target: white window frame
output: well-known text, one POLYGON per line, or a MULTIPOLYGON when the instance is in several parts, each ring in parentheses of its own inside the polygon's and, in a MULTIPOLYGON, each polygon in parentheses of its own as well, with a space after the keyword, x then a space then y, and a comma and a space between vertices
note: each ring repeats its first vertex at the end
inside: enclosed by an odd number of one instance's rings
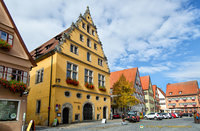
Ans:
MULTIPOLYGON (((0 100, 15 101, 18 101, 18 106, 17 113, 17 117, 15 121, 19 121, 20 109, 21 104, 21 100, 15 99, 1 99, 0 97, 0 100)), ((1 120, 0 122, 2 122, 1 120)), ((5 122, 7 122, 6 120, 5 122)))
POLYGON ((92 62, 91 61, 91 53, 89 52, 87 52, 87 61, 88 61, 92 62), (89 55, 89 60, 88 59, 88 53, 89 55))
POLYGON ((86 83, 85 79, 86 75, 88 78, 87 79, 87 83, 89 83, 89 78, 91 77, 92 78, 92 82, 91 82, 92 84, 94 79, 93 78, 93 71, 85 68, 85 71, 88 70, 87 76, 84 71, 84 80, 86 83), (92 72, 92 76, 89 76, 89 72, 91 71, 92 72))
POLYGON ((80 36, 80 41, 84 42, 84 37, 81 33, 80 36), (81 37, 82 35, 82 39, 81 41, 81 37))
MULTIPOLYGON (((76 67, 77 65, 77 72, 76 70, 77 75, 76 76, 76 80, 78 80, 78 72, 79 70, 78 65, 75 64, 71 62, 67 61, 67 64, 68 66, 68 63, 71 64, 71 71, 70 69, 71 73, 70 78, 73 79, 73 72, 75 72, 73 69, 74 64, 76 67)), ((68 68, 66 65, 66 80, 67 78, 67 74, 68 68)))
POLYGON ((98 65, 103 66, 103 60, 99 58, 98 59, 98 65))
POLYGON ((36 84, 41 83, 44 81, 44 68, 37 70, 36 73, 36 77, 35 82, 36 84), (39 71, 39 76, 38 74, 39 71), (42 76, 42 77, 41 78, 41 76, 42 76), (39 77, 39 78, 38 79, 38 77, 39 77))
POLYGON ((87 40, 87 47, 91 48, 91 41, 88 37, 87 40))
POLYGON ((78 55, 79 53, 78 47, 73 44, 71 44, 70 47, 70 52, 74 53, 74 54, 78 55), (77 48, 77 52, 75 52, 75 48, 77 48), (71 49, 72 46, 72 51, 71 49))
POLYGON ((106 87, 105 86, 105 76, 99 73, 98 74, 98 86, 106 87), (104 82, 104 85, 102 85, 102 82, 104 82), (100 80, 100 85, 99 86, 99 82, 100 80), (104 77, 103 79, 101 78, 104 77), (100 79, 99 78, 100 75, 100 79))

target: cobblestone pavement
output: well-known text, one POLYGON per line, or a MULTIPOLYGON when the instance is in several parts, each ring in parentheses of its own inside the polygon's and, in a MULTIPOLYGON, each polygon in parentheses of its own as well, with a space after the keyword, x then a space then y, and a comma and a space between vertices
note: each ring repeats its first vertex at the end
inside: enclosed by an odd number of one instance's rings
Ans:
POLYGON ((65 125, 61 125, 58 127, 50 128, 46 129, 42 129, 42 131, 85 131, 91 131, 95 130, 96 131, 100 130, 107 131, 133 131, 131 130, 141 131, 145 130, 146 131, 169 131, 200 131, 200 124, 196 124, 193 122, 193 118, 179 118, 175 119, 171 119, 155 120, 141 120, 140 122, 134 123, 126 121, 127 123, 127 125, 122 125, 121 123, 121 119, 115 120, 109 120, 106 124, 102 124, 101 121, 90 122, 84 123, 71 124, 65 125))

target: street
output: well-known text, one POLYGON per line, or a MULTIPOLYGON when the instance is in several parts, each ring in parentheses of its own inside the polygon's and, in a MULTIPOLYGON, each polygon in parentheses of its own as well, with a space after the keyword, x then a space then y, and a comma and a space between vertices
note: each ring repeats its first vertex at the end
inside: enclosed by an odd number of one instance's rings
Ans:
POLYGON ((137 130, 142 131, 140 130, 151 131, 159 131, 157 130, 165 131, 169 131, 167 130, 174 131, 180 131, 178 130, 187 131, 185 130, 195 131, 200 130, 200 124, 195 124, 193 121, 193 117, 188 118, 186 117, 182 118, 172 119, 154 120, 141 120, 140 122, 134 123, 126 121, 127 123, 127 125, 122 125, 121 123, 121 119, 111 120, 109 120, 106 124, 102 124, 101 121, 87 122, 74 124, 64 125, 59 125, 61 126, 45 129, 41 129, 39 130, 46 131, 58 131, 56 130, 63 131, 68 131, 66 130, 74 131, 78 131, 95 130, 114 131, 118 131, 125 130, 123 131, 137 130))

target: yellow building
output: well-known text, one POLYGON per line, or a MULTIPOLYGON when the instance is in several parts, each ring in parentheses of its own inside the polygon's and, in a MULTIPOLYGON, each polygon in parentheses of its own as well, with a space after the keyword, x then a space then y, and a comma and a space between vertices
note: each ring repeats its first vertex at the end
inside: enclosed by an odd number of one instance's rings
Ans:
POLYGON ((28 96, 27 117, 27 122, 34 120, 37 125, 51 125, 54 119, 57 118, 59 122, 63 124, 88 120, 99 120, 103 118, 109 118, 110 111, 110 107, 109 84, 110 80, 109 75, 110 75, 106 57, 103 52, 102 45, 97 34, 96 27, 93 22, 90 13, 88 6, 84 15, 80 15, 76 23, 72 23, 71 27, 56 36, 31 52, 32 57, 36 60, 37 65, 30 73, 30 92, 28 96))

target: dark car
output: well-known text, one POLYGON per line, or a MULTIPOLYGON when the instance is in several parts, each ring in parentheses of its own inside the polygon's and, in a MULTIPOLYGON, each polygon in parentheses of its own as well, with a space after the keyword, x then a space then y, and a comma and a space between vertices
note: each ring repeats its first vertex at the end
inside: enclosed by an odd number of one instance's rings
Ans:
POLYGON ((192 113, 183 113, 182 116, 191 117, 192 117, 192 113))
POLYGON ((113 119, 121 118, 119 114, 115 113, 117 114, 113 114, 113 119))
POLYGON ((131 111, 129 112, 128 113, 127 120, 131 122, 139 122, 140 120, 140 116, 139 116, 137 111, 131 111))

